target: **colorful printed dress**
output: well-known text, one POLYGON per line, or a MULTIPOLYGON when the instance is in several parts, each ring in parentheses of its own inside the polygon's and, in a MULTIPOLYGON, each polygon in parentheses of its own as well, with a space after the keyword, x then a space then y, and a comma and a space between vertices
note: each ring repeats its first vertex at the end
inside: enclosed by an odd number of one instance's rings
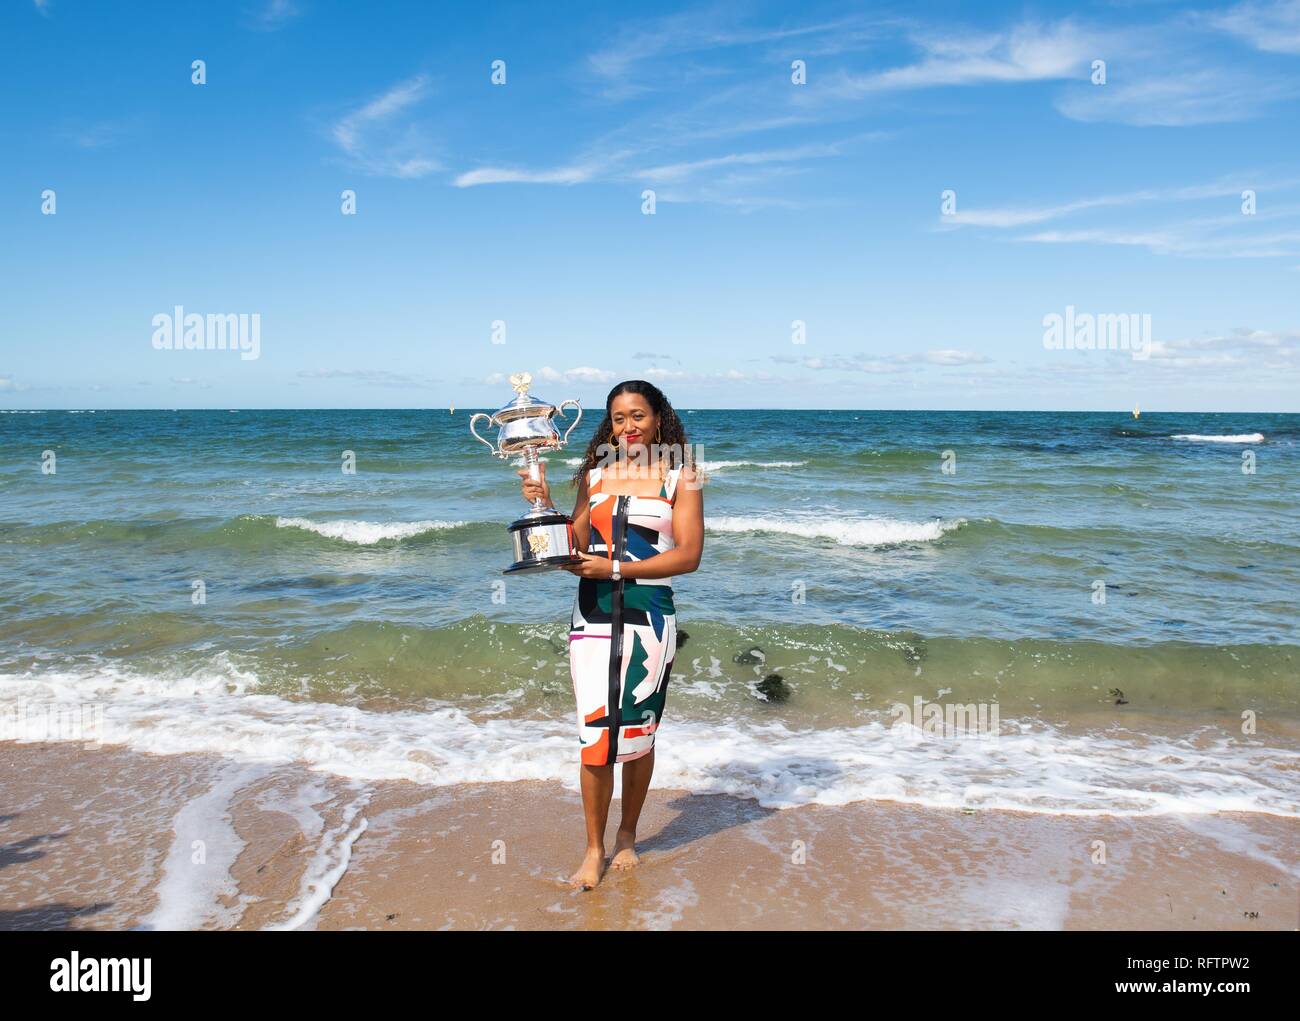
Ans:
MULTIPOLYGON (((571 670, 577 707, 582 764, 605 765, 637 759, 651 751, 664 708, 667 685, 676 649, 676 617, 670 578, 605 580, 581 578, 573 607, 569 643, 571 670)), ((587 552, 626 562, 640 561, 674 548, 672 525, 676 486, 681 468, 670 469, 657 498, 602 493, 603 466, 588 471, 590 537, 587 552)))

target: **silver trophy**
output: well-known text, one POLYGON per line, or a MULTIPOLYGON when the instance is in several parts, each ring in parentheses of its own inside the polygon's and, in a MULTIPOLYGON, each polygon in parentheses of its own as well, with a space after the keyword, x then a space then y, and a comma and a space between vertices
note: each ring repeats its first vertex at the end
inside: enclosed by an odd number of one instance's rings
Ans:
MULTIPOLYGON (((488 447, 494 455, 504 460, 521 453, 532 479, 540 482, 538 450, 561 450, 580 421, 583 412, 574 398, 554 406, 526 393, 533 377, 527 372, 509 376, 516 398, 492 415, 480 412, 471 417, 469 427, 473 436, 488 447), (571 404, 577 411, 577 417, 561 437, 551 418, 558 413, 565 419, 562 409, 571 404), (474 422, 481 418, 499 429, 497 447, 477 433, 474 422)), ((508 526, 514 543, 515 562, 504 574, 531 572, 557 568, 583 562, 574 550, 575 542, 572 519, 537 497, 528 513, 508 526)))

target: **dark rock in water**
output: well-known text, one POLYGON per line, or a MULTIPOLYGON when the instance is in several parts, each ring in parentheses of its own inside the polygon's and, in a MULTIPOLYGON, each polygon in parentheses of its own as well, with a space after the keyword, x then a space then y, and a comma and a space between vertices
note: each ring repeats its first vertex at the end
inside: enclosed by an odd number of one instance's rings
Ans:
POLYGON ((678 630, 676 634, 676 647, 679 648, 686 643, 689 636, 687 632, 678 630))
POLYGON ((771 702, 785 702, 793 693, 780 674, 773 673, 766 676, 757 686, 757 690, 771 702))
POLYGON ((738 653, 733 656, 733 663, 749 665, 761 663, 765 662, 766 656, 762 649, 755 645, 746 651, 738 653))
POLYGON ((1128 700, 1124 697, 1124 693, 1119 688, 1114 688, 1109 691, 1110 695, 1115 698, 1115 705, 1121 705, 1128 704, 1128 700))

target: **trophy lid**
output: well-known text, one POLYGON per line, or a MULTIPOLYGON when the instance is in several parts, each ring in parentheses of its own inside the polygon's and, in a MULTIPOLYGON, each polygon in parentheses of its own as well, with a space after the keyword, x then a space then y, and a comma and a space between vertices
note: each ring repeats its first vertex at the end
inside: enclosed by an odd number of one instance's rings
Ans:
POLYGON ((496 412, 494 417, 500 424, 517 418, 549 416, 555 409, 554 405, 528 393, 527 390, 532 381, 531 373, 524 372, 512 374, 508 379, 516 392, 516 397, 496 412))

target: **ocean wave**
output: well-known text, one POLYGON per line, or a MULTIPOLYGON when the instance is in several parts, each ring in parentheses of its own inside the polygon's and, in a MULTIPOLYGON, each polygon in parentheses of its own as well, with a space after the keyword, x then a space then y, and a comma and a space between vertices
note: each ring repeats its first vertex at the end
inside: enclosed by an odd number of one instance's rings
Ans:
POLYGON ((277 528, 291 528, 308 530, 324 537, 361 545, 372 545, 382 541, 392 541, 406 539, 429 532, 463 527, 472 523, 463 521, 428 520, 413 522, 371 522, 348 519, 320 522, 298 517, 277 517, 275 523, 277 528))
POLYGON ((1171 437, 1172 439, 1196 442, 1211 442, 1237 444, 1260 443, 1266 438, 1259 432, 1245 434, 1217 435, 1189 434, 1176 434, 1171 437))
POLYGON ((699 462, 699 467, 706 472, 713 472, 729 468, 748 466, 766 468, 780 468, 797 467, 807 465, 808 461, 768 461, 730 460, 706 461, 699 462))
POLYGON ((878 517, 859 519, 806 519, 763 516, 706 516, 705 525, 707 530, 734 533, 763 532, 784 534, 807 538, 827 538, 848 546, 886 546, 906 543, 935 541, 966 524, 964 519, 917 522, 878 517))
MULTIPOLYGON (((1002 719, 997 736, 928 737, 882 713, 858 725, 811 729, 774 721, 666 719, 657 749, 656 778, 663 787, 752 798, 768 809, 888 800, 931 807, 997 809, 1062 815, 1250 812, 1300 818, 1300 798, 1294 778, 1300 753, 1204 728, 1189 736, 1154 734, 1145 729, 1065 730, 1035 719, 1002 719)), ((365 781, 403 779, 431 786, 546 779, 576 788, 572 720, 478 716, 467 706, 437 701, 421 708, 381 712, 330 701, 291 699, 263 692, 257 676, 218 657, 208 669, 177 675, 138 673, 111 666, 0 676, 0 740, 98 742, 153 754, 218 753, 233 761, 267 763, 303 762, 320 771, 365 781)))
POLYGON ((500 527, 479 522, 431 520, 412 522, 371 522, 356 520, 315 521, 304 517, 274 517, 266 515, 243 515, 233 518, 185 518, 181 517, 71 520, 32 525, 0 525, 0 532, 8 541, 37 545, 55 545, 71 542, 102 544, 149 542, 158 553, 181 548, 228 548, 246 550, 281 548, 287 533, 307 542, 327 539, 361 545, 401 541, 417 536, 460 529, 500 527))
MULTIPOLYGON (((1000 702, 1005 713, 1038 708, 1069 717, 1112 711, 1111 683, 1123 689, 1126 704, 1159 713, 1201 711, 1216 719, 1224 705, 1247 704, 1259 712, 1300 715, 1300 696, 1294 684, 1299 645, 1255 643, 1218 646, 1179 641, 1137 645, 1013 638, 949 637, 821 623, 747 625, 711 619, 692 613, 672 680, 680 708, 691 714, 742 716, 753 711, 758 667, 741 654, 760 646, 762 673, 779 672, 792 688, 781 718, 808 724, 846 722, 864 704, 880 704, 917 685, 946 690, 959 702, 1000 702)), ((263 678, 263 689, 293 696, 444 699, 501 698, 523 711, 567 700, 572 687, 565 615, 526 624, 473 613, 458 620, 434 625, 390 618, 336 620, 330 615, 260 628, 258 636, 237 639, 240 664, 263 678)), ((145 635, 147 652, 176 642, 174 670, 201 665, 228 642, 218 629, 158 629, 152 610, 144 608, 106 622, 94 609, 60 620, 74 634, 93 627, 96 644, 123 656, 145 635)), ((383 576, 321 574, 282 579, 276 588, 249 587, 254 599, 274 590, 309 598, 366 598, 373 614, 383 576)), ((9 660, 34 667, 37 660, 9 660)))

